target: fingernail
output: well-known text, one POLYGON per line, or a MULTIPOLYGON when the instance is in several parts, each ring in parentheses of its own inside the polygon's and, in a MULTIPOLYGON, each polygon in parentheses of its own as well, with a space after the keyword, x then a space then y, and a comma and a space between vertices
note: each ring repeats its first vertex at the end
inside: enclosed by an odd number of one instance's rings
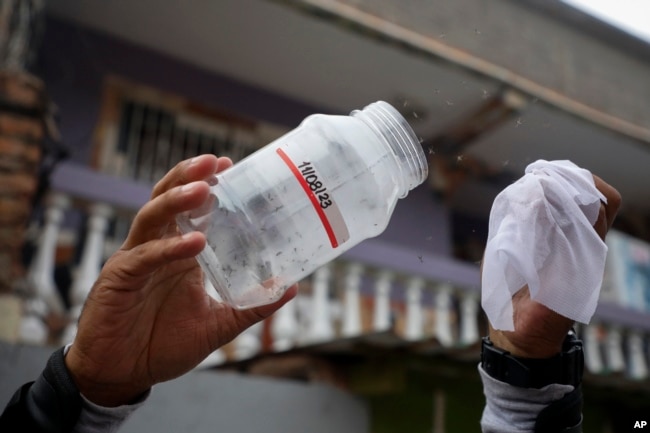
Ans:
POLYGON ((193 165, 197 163, 201 158, 202 157, 198 156, 193 158, 189 161, 189 165, 193 165))

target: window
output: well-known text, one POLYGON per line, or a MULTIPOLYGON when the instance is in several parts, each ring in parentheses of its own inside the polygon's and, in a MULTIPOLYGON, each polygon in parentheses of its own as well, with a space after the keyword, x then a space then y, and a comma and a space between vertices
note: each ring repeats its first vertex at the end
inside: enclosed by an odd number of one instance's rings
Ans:
POLYGON ((153 184, 179 161, 204 153, 211 153, 238 161, 286 132, 285 128, 236 115, 225 110, 205 107, 177 96, 168 94, 137 84, 130 83, 122 79, 110 77, 107 81, 94 144, 94 165, 103 172, 153 184))

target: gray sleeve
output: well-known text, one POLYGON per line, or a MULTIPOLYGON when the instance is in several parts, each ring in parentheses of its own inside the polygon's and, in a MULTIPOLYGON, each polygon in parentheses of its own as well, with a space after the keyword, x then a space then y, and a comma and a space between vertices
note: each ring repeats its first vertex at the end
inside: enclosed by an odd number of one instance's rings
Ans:
POLYGON ((552 384, 540 389, 526 388, 519 388, 497 380, 489 376, 479 365, 478 367, 481 378, 486 399, 486 403, 481 421, 482 433, 532 433, 539 412, 554 401, 561 399, 566 394, 572 391, 574 387, 570 385, 552 384))
POLYGON ((132 404, 115 407, 105 407, 99 406, 91 402, 81 395, 83 401, 80 415, 72 433, 111 433, 116 432, 131 414, 145 403, 151 392, 149 389, 145 394, 132 404))
MULTIPOLYGON (((82 406, 80 414, 72 433, 115 433, 131 414, 145 403, 151 392, 151 388, 132 404, 109 408, 96 405, 80 394, 82 399, 82 406)), ((64 349, 64 354, 67 354, 72 344, 67 344, 64 349)))

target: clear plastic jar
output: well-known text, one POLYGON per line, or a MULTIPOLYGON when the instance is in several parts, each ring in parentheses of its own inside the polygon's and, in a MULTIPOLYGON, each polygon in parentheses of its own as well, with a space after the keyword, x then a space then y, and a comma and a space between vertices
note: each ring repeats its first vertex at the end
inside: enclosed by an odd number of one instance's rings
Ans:
POLYGON ((178 216, 177 221, 182 232, 199 231, 206 235, 207 245, 197 258, 202 268, 224 301, 240 309, 271 303, 280 298, 288 287, 365 239, 379 235, 386 227, 397 201, 426 179, 428 170, 426 158, 417 137, 407 122, 390 104, 380 101, 345 116, 315 114, 305 119, 300 126, 210 179, 211 191, 209 198, 201 207, 178 216))

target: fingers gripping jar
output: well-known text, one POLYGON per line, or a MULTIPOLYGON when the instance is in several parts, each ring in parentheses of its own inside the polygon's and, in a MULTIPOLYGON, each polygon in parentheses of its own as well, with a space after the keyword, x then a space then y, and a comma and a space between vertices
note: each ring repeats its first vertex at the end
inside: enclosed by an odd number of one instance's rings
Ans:
POLYGON ((315 114, 305 119, 300 126, 210 179, 211 191, 209 198, 201 207, 179 215, 177 221, 182 232, 199 231, 206 235, 207 245, 197 258, 202 268, 224 301, 239 309, 249 308, 274 302, 281 297, 287 288, 363 240, 380 234, 386 227, 398 199, 423 182, 427 176, 427 161, 417 137, 404 118, 390 104, 380 101, 345 116, 315 114))

